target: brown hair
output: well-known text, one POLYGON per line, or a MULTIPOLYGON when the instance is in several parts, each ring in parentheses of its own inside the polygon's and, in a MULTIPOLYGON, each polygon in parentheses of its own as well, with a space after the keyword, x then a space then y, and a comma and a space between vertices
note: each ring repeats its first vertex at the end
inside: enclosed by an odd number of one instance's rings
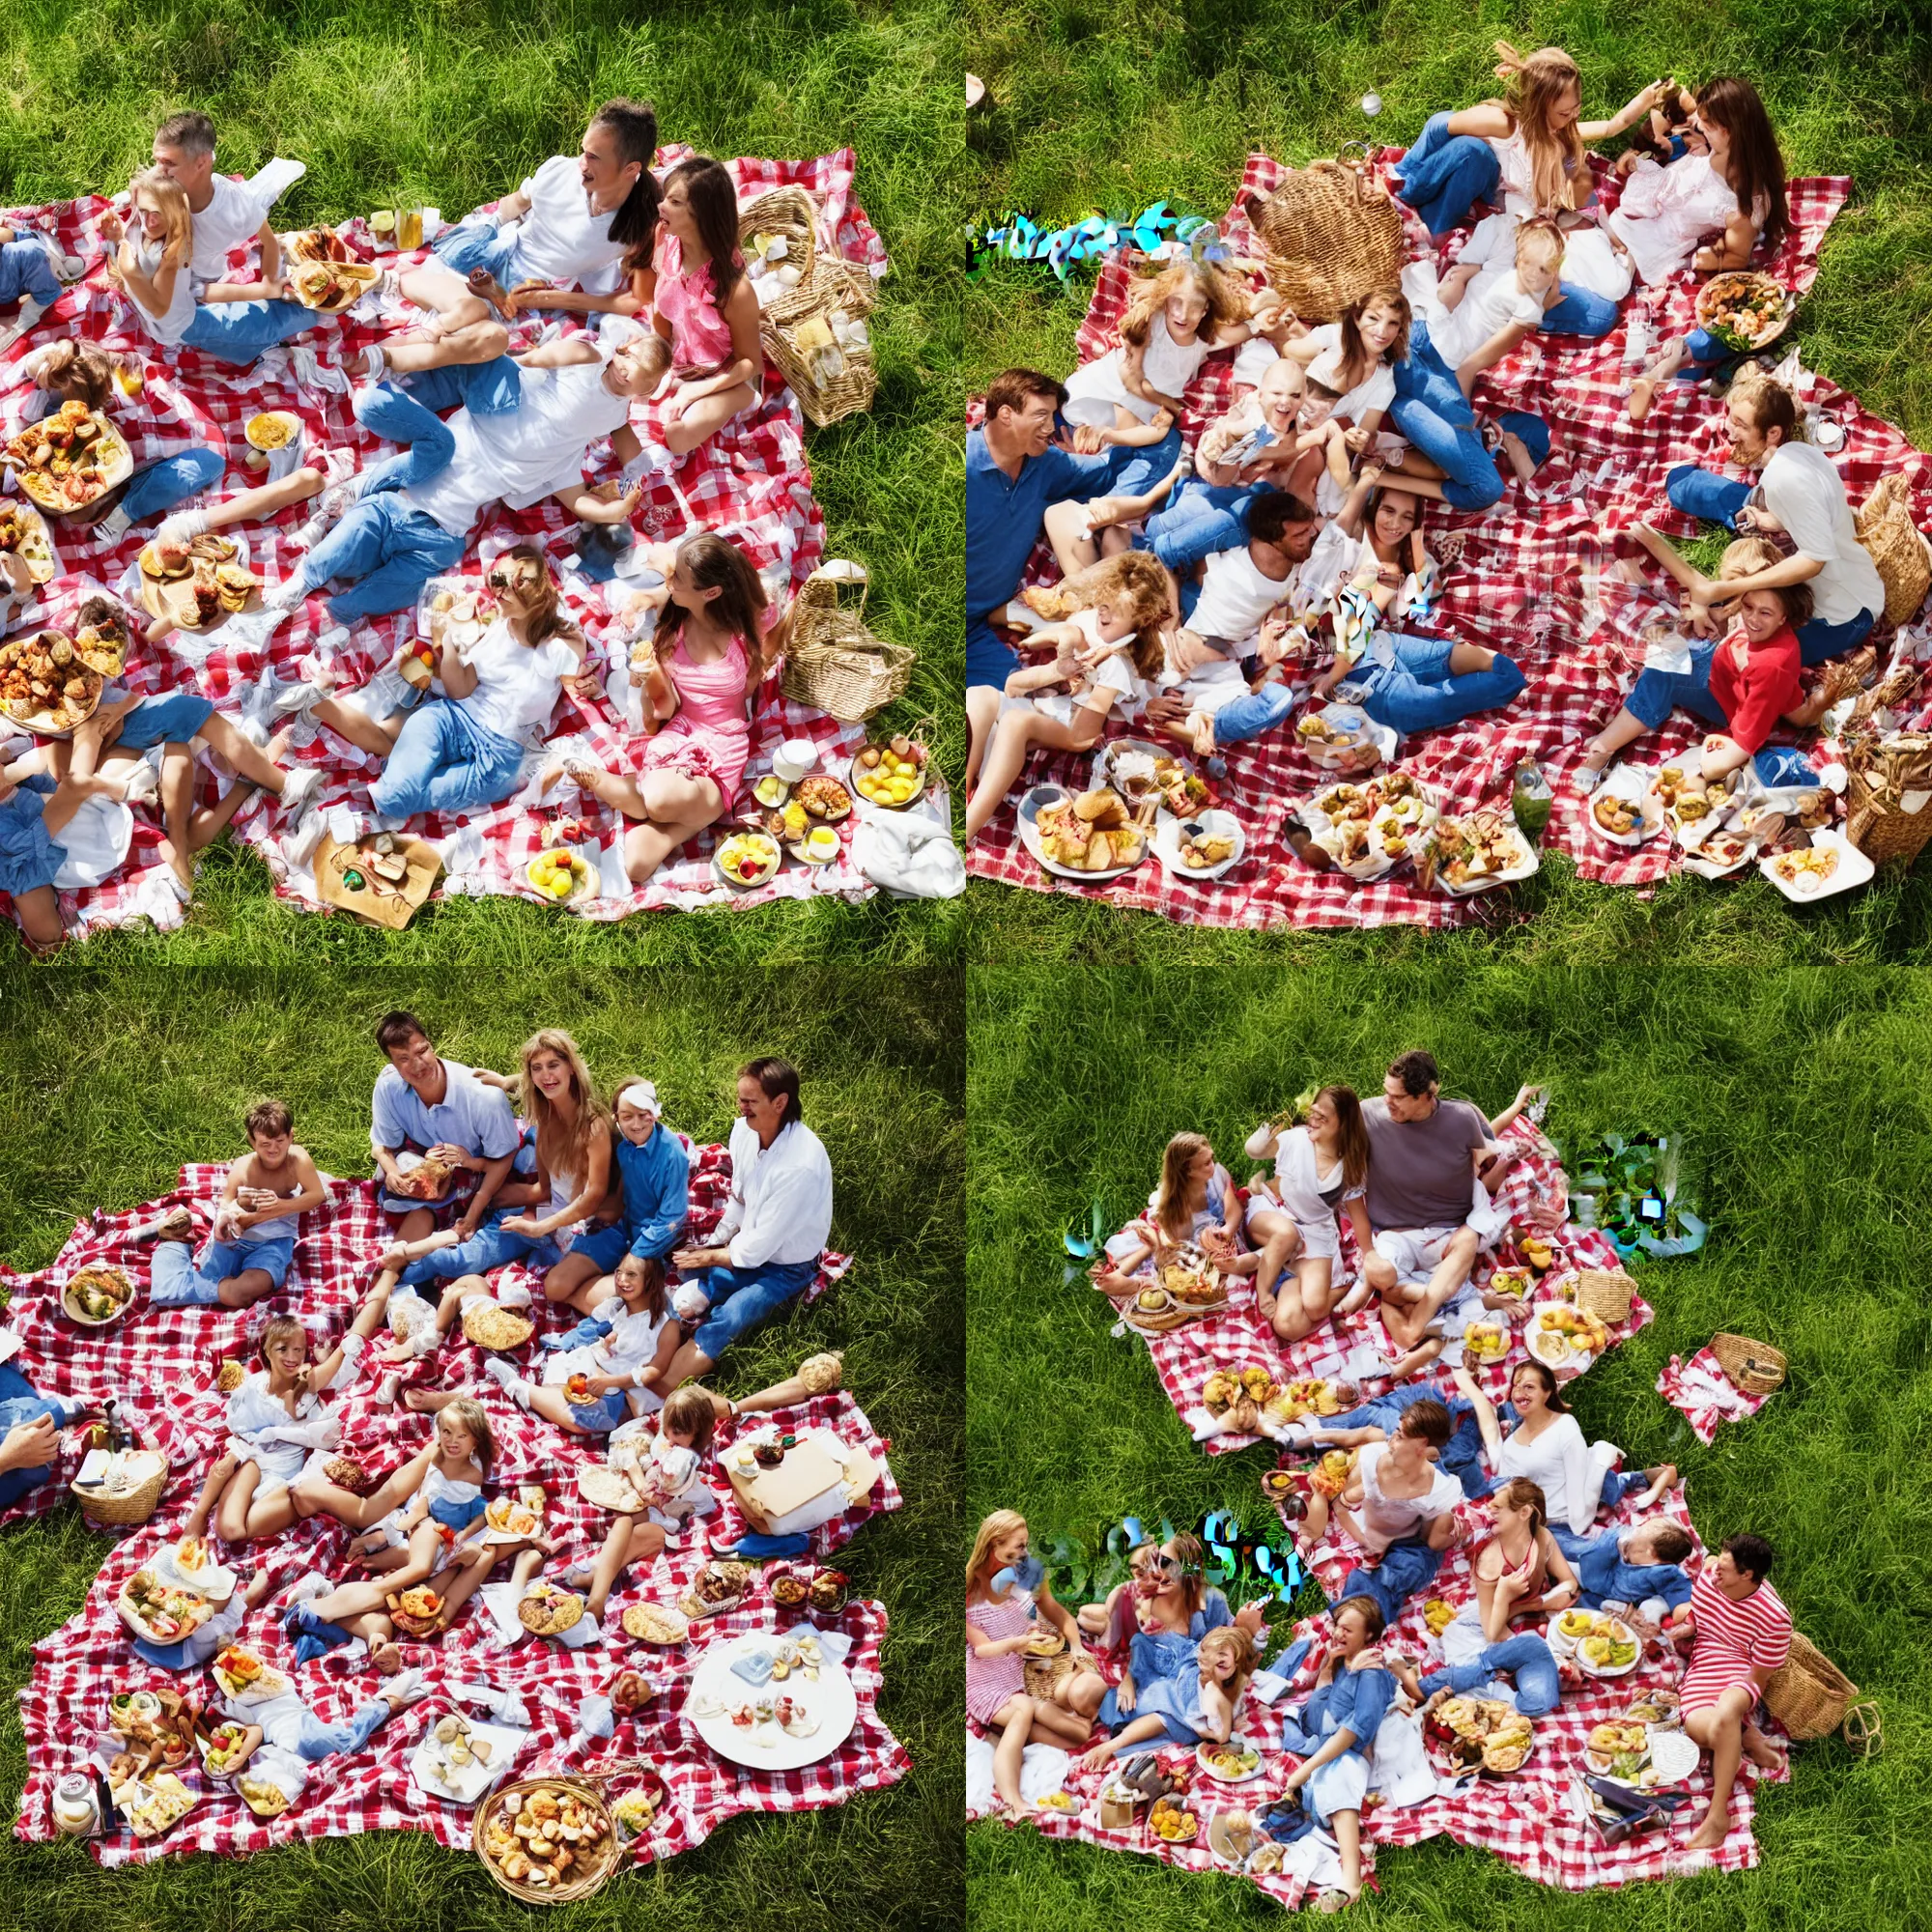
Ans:
POLYGON ((1127 550, 1104 561, 1085 577, 1075 599, 1079 607, 1095 608, 1102 598, 1119 598, 1127 604, 1134 628, 1128 648, 1135 669, 1143 679, 1152 679, 1162 670, 1165 659, 1161 630, 1169 612, 1171 589, 1167 570, 1149 551, 1127 550))
POLYGON ((1453 1432, 1452 1418, 1445 1405, 1432 1398, 1422 1398, 1403 1411, 1398 1427, 1398 1434, 1417 1437, 1438 1450, 1447 1445, 1453 1432))
POLYGON ((678 1430, 691 1435, 694 1449, 700 1453, 710 1450, 716 1419, 711 1397, 703 1388, 695 1384, 688 1384, 674 1391, 664 1403, 660 1415, 661 1427, 678 1430))
POLYGON ((1250 539, 1277 545, 1291 525, 1303 525, 1316 521, 1318 512, 1299 497, 1286 491, 1270 490, 1259 497, 1248 510, 1247 525, 1250 539))
POLYGON ((1338 393, 1345 394, 1365 381, 1378 363, 1395 364, 1407 358, 1412 317, 1411 305, 1401 288, 1390 286, 1371 290, 1345 308, 1338 322, 1343 387, 1338 393), (1396 310, 1402 324, 1396 340, 1379 358, 1372 355, 1360 332, 1360 321, 1370 309, 1382 305, 1396 310))
POLYGON ((1225 1625, 1208 1633, 1200 1641, 1197 1652, 1200 1684, 1204 1689, 1214 1682, 1210 1666, 1214 1659, 1224 1654, 1232 1657, 1236 1668, 1224 1687, 1231 1705, 1236 1707, 1260 1662, 1254 1640, 1246 1630, 1235 1625, 1225 1625))
POLYGON ((1529 1477, 1519 1476, 1510 1480, 1493 1492, 1495 1500, 1512 1509, 1529 1508, 1532 1512, 1531 1529, 1533 1535, 1544 1527, 1548 1514, 1547 1498, 1544 1490, 1529 1477))
POLYGON ((1209 263, 1183 260, 1173 262, 1156 275, 1136 277, 1119 330, 1122 342, 1143 348, 1149 339, 1152 319, 1170 298, 1191 285, 1207 298, 1208 310, 1200 327, 1209 336, 1222 326, 1247 320, 1249 308, 1248 297, 1209 263))
POLYGON ((667 1284, 664 1264, 658 1258, 641 1256, 628 1252, 619 1260, 612 1278, 622 1276, 628 1268, 642 1272, 645 1282, 643 1301, 644 1311, 653 1322, 662 1322, 665 1317, 667 1302, 667 1284))
POLYGON ((272 1137, 293 1133, 294 1122, 292 1111, 282 1100, 270 1098, 259 1101, 249 1108, 244 1118, 244 1130, 251 1140, 257 1133, 272 1137))
POLYGON ((1576 121, 1560 132, 1550 125, 1550 114, 1557 99, 1573 85, 1580 87, 1580 73, 1574 59, 1563 49, 1548 45, 1524 56, 1504 40, 1493 43, 1499 63, 1495 72, 1507 82, 1501 103, 1521 135, 1530 159, 1533 190, 1539 213, 1570 207, 1570 176, 1574 169, 1585 167, 1584 146, 1576 121))
POLYGON ((64 336, 42 351, 36 386, 63 399, 84 401, 90 409, 106 411, 112 392, 112 362, 97 344, 64 336))
POLYGON ((586 1179, 587 1152, 592 1136, 600 1123, 609 1131, 611 1117, 595 1089, 580 1049, 569 1033, 549 1027, 530 1037, 520 1048, 517 1097, 521 1112, 534 1124, 536 1152, 547 1176, 566 1178, 577 1187, 586 1179), (562 1059, 570 1069, 572 1094, 578 1106, 574 1120, 567 1126, 530 1075, 531 1063, 539 1053, 552 1053, 562 1059))
MULTIPOLYGON (((449 1417, 459 1424, 471 1438, 472 1458, 486 1480, 490 1477, 497 1450, 495 1435, 488 1414, 477 1400, 469 1396, 456 1396, 438 1412, 437 1421, 449 1417)), ((441 1448, 439 1440, 436 1444, 439 1454, 441 1448)))
POLYGON ((739 1068, 739 1077, 754 1079, 768 1099, 783 1094, 786 1102, 782 1122, 786 1124, 803 1121, 799 1072, 789 1062, 776 1056, 764 1056, 748 1061, 739 1068))
POLYGON ((1194 1131, 1183 1131, 1172 1136, 1163 1152, 1161 1177, 1155 1198, 1153 1217, 1156 1228, 1167 1238, 1177 1241, 1186 1238, 1186 1231, 1177 1232, 1179 1217, 1184 1217, 1183 1198, 1186 1171, 1200 1151, 1207 1151, 1212 1157, 1212 1148, 1206 1136, 1194 1131))
POLYGON ((715 301, 722 306, 745 270, 738 246, 738 216, 736 191, 729 171, 714 157, 695 155, 668 170, 663 185, 667 194, 673 184, 683 182, 700 244, 709 258, 715 301))
POLYGON ((1558 1413, 1567 1412, 1567 1404, 1559 1394, 1557 1378, 1549 1367, 1539 1359, 1529 1358, 1517 1364, 1511 1372, 1510 1380, 1512 1387, 1518 1375, 1528 1372, 1541 1383, 1545 1391, 1547 1408, 1558 1413))
POLYGON ((1382 1634, 1386 1627, 1385 1615, 1377 1600, 1367 1595, 1351 1595, 1344 1598, 1334 1605, 1331 1613, 1333 1621, 1338 1624, 1343 1616, 1352 1612, 1360 1617, 1367 1638, 1372 1643, 1382 1634))
POLYGON ((1002 410, 1018 412, 1032 397, 1051 396, 1058 411, 1067 399, 1066 387, 1056 379, 1031 368, 1017 367, 1001 373, 989 384, 984 396, 984 420, 989 426, 1002 410))
POLYGON ((1390 1063, 1386 1070, 1388 1075, 1400 1081, 1406 1094, 1412 1098, 1425 1097, 1433 1086, 1439 1086, 1439 1069, 1432 1055, 1421 1049, 1412 1049, 1403 1053, 1390 1063))
POLYGON ((386 1054, 417 1037, 429 1042, 431 1037, 426 1029, 414 1013, 406 1009, 395 1009, 384 1015, 376 1028, 375 1038, 379 1048, 386 1054))
POLYGON ((1760 235, 1767 248, 1775 248, 1789 230, 1785 165, 1761 97, 1748 81, 1730 76, 1718 76, 1707 82, 1695 95, 1698 111, 1720 124, 1729 135, 1729 184, 1747 219, 1753 219, 1760 201, 1767 209, 1760 235))
POLYGON ((1360 1187, 1366 1179, 1370 1158, 1369 1137, 1359 1098, 1350 1087, 1325 1084, 1314 1096, 1315 1100, 1326 1099, 1334 1109, 1338 1118, 1337 1143, 1342 1161, 1345 1189, 1360 1187))
POLYGON ((1182 1532, 1170 1539, 1171 1552, 1180 1566, 1180 1578, 1184 1603, 1189 1618, 1202 1607, 1206 1590, 1203 1548, 1199 1540, 1190 1533, 1182 1532))
POLYGON ((1666 1564, 1680 1564, 1690 1556, 1693 1546, 1690 1535, 1679 1525, 1666 1522, 1657 1526, 1652 1533, 1653 1548, 1660 1561, 1666 1564))
POLYGON ((282 1314, 270 1319, 263 1328, 257 1344, 257 1356, 265 1370, 273 1370, 270 1357, 270 1350, 288 1339, 300 1338, 306 1353, 309 1340, 306 1326, 292 1314, 282 1314))
POLYGON ((1782 443, 1798 440, 1799 413, 1792 391, 1782 384, 1772 380, 1764 380, 1743 387, 1741 395, 1735 384, 1732 391, 1743 403, 1752 426, 1762 435, 1774 429, 1778 431, 1782 443))
POLYGON ((614 135, 620 163, 640 163, 640 171, 625 200, 611 217, 608 233, 611 241, 626 244, 626 270, 648 269, 658 225, 661 191, 650 167, 659 142, 654 103, 618 97, 602 104, 591 118, 590 126, 607 126, 614 135))
POLYGON ((523 541, 507 547, 494 557, 485 581, 492 582, 498 566, 505 561, 533 564, 537 572, 536 585, 529 594, 533 605, 525 624, 528 648, 535 648, 554 636, 580 637, 578 630, 562 608, 560 587, 552 572, 546 553, 532 541, 523 541))
POLYGON ((203 112, 190 110, 175 114, 160 124, 154 137, 156 144, 176 148, 187 154, 213 156, 216 144, 215 129, 210 117, 203 112))
MULTIPOLYGON (((156 167, 135 174, 130 185, 130 218, 128 224, 128 239, 137 251, 147 242, 146 231, 138 216, 140 195, 149 194, 159 204, 164 221, 162 240, 163 250, 177 241, 181 242, 181 257, 177 273, 189 272, 188 257, 192 244, 192 217, 185 189, 173 177, 156 167)), ((119 248, 109 251, 107 269, 109 280, 126 294, 126 284, 119 266, 119 248)))
MULTIPOLYGON (((757 571, 737 545, 718 532, 700 529, 686 536, 677 547, 678 557, 699 589, 719 588, 720 595, 705 606, 710 620, 741 641, 747 660, 746 691, 749 698, 754 695, 765 671, 763 619, 769 602, 757 571)), ((659 663, 666 663, 680 635, 689 612, 672 597, 657 623, 654 642, 659 663)))

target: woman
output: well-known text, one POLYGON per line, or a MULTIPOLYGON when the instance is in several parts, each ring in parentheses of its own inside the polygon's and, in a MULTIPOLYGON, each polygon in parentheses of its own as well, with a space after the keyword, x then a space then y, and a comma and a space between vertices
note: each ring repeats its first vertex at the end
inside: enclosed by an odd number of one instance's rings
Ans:
POLYGON ((1470 1559, 1476 1589, 1442 1634, 1443 1666, 1417 1681, 1411 1670, 1399 1673, 1407 1691, 1418 1702, 1454 1692, 1502 1699, 1512 1696, 1519 1714, 1535 1718, 1554 1710, 1560 1699, 1559 1672, 1547 1640, 1536 1633, 1509 1634, 1514 1619, 1542 1612, 1556 1613, 1576 1605, 1579 1583, 1546 1523, 1547 1506, 1542 1488, 1523 1476, 1498 1487, 1489 1503, 1492 1533, 1475 1547, 1470 1559), (1493 1679, 1503 1671, 1515 1678, 1514 1693, 1493 1679))
POLYGON ((1344 1874, 1344 1889, 1322 1892, 1317 1909, 1328 1915, 1355 1902, 1361 1893, 1360 1813, 1367 1794, 1371 1750, 1397 1686, 1375 1645, 1385 1628, 1381 1610, 1372 1599, 1352 1596, 1335 1606, 1331 1615, 1337 1644, 1320 1668, 1315 1694, 1283 1722, 1283 1749, 1304 1755, 1283 1784, 1283 1798, 1291 1798, 1307 1786, 1309 1811, 1336 1839, 1344 1874))
POLYGON ((766 668, 763 634, 766 592, 750 560, 730 540, 712 531, 697 531, 652 556, 666 574, 652 644, 633 648, 632 683, 644 690, 661 681, 645 718, 646 740, 634 776, 612 773, 583 758, 566 758, 561 770, 580 786, 634 822, 623 843, 627 874, 640 886, 679 848, 723 816, 736 796, 749 753, 750 721, 766 668))
POLYGON ((716 159, 696 155, 671 169, 665 179, 660 231, 650 291, 657 333, 671 344, 672 367, 679 385, 663 406, 664 444, 676 457, 686 456, 756 400, 764 364, 759 338, 759 306, 738 249, 737 198, 729 172, 716 159))
POLYGON ((1237 1255, 1243 1206, 1229 1171, 1215 1159, 1210 1142, 1196 1132, 1183 1132, 1173 1136, 1164 1151, 1160 1183, 1150 1199, 1148 1215, 1116 1239, 1125 1244, 1095 1266, 1094 1281, 1113 1298, 1136 1293, 1145 1283, 1135 1278, 1142 1265, 1186 1243, 1197 1243, 1224 1272, 1254 1272, 1259 1258, 1237 1255))
POLYGON ((500 804, 516 791, 525 756, 548 730, 558 694, 566 688, 583 698, 600 695, 594 679, 583 673, 584 639, 562 610, 560 594, 541 549, 527 541, 508 548, 492 563, 485 580, 499 600, 500 614, 466 655, 446 632, 440 642, 437 672, 446 695, 377 721, 349 700, 327 697, 314 705, 314 717, 384 763, 369 792, 376 812, 403 820, 424 812, 454 814, 500 804))
POLYGON ((1254 1160, 1274 1159, 1273 1179, 1258 1175, 1251 1183, 1245 1224, 1250 1241, 1261 1248, 1256 1283, 1258 1312, 1282 1341, 1301 1340, 1331 1316, 1343 1298, 1333 1286, 1334 1268, 1340 1253, 1338 1211, 1344 1199, 1366 1190, 1370 1144, 1358 1098, 1351 1088, 1330 1085, 1321 1088, 1308 1103, 1301 1125, 1265 1122, 1247 1139, 1244 1151, 1254 1160), (1291 1261, 1296 1269, 1294 1291, 1278 1296, 1275 1286, 1291 1261))
POLYGON ((1580 1426, 1557 1391, 1555 1373, 1533 1358, 1518 1365, 1510 1378, 1510 1400, 1499 1412, 1464 1366, 1454 1370, 1455 1384, 1474 1408, 1496 1486, 1523 1477, 1536 1485, 1548 1502, 1544 1512, 1558 1548, 1571 1556, 1593 1525, 1599 1503, 1611 1508, 1626 1494, 1640 1490, 1634 1507, 1640 1511, 1653 1505, 1679 1478, 1675 1465, 1667 1464, 1625 1474, 1610 1467, 1622 1453, 1606 1440, 1587 1445, 1580 1426))
POLYGON ((1347 307, 1337 322, 1317 327, 1284 345, 1281 355, 1301 364, 1310 378, 1338 394, 1332 415, 1349 426, 1345 441, 1350 453, 1358 455, 1371 445, 1394 395, 1394 369, 1406 355, 1411 314, 1407 298, 1398 287, 1371 291, 1347 307))
MULTIPOLYGON (((1759 242, 1774 250, 1790 229, 1785 170, 1778 143, 1760 97, 1749 82, 1722 75, 1683 99, 1710 147, 1706 156, 1690 155, 1666 167, 1639 164, 1605 228, 1647 285, 1662 283, 1689 267, 1701 274, 1747 268, 1759 242)), ((1700 327, 1668 346, 1633 385, 1629 406, 1630 420, 1641 421, 1652 405, 1658 384, 1680 373, 1695 380, 1735 353, 1700 327)))
POLYGON ((1065 1634, 1076 1657, 1087 1655, 1072 1619, 1044 1590, 1043 1568, 1028 1555, 1028 1524, 1016 1511, 1001 1510, 990 1514, 979 1527, 966 1570, 966 1698, 969 1717, 1001 1734, 994 1755, 994 1785, 1006 1816, 1023 1810, 1020 1782, 1025 1746, 1036 1725, 1044 1736, 1064 1746, 1079 1746, 1090 1735, 1091 1719, 1053 1700, 1031 1696, 1024 1688, 1024 1654, 1039 1633, 1037 1601, 1043 1592, 1051 1622, 1065 1634))

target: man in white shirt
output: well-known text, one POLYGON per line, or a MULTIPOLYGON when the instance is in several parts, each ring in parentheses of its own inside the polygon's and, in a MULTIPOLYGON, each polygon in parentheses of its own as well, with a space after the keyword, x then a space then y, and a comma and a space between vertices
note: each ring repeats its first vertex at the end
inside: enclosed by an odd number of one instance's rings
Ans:
MULTIPOLYGON (((1755 591, 1806 582, 1813 593, 1814 615, 1796 630, 1804 664, 1811 668, 1853 649, 1869 634, 1885 606, 1885 585, 1870 556, 1859 542, 1843 480, 1827 455, 1798 439, 1798 410, 1790 389, 1769 381, 1732 389, 1727 411, 1732 462, 1759 474, 1757 489, 1689 464, 1674 467, 1666 479, 1671 505, 1693 517, 1719 523, 1741 533, 1787 537, 1796 553, 1769 569, 1724 581, 1721 595, 1729 600, 1755 591)), ((1708 606, 1718 591, 1716 581, 1699 575, 1690 589, 1691 621, 1708 630, 1708 606)), ((1653 552, 1665 540, 1653 531, 1634 533, 1653 552)))
MULTIPOLYGON (((729 1343, 802 1293, 815 1276, 831 1230, 834 1184, 824 1145, 803 1122, 798 1071, 782 1060, 767 1057, 745 1064, 737 1082, 739 1119, 730 1135, 731 1197, 708 1246, 676 1250, 671 1262, 708 1296, 708 1312, 678 1350, 662 1380, 667 1389, 706 1374, 729 1343)), ((690 1305, 680 1290, 678 1313, 690 1305)))
POLYGON ((614 348, 583 335, 541 346, 524 356, 433 370, 410 378, 409 392, 386 383, 363 392, 355 412, 362 424, 405 447, 403 455, 364 474, 324 509, 344 512, 297 571, 266 595, 270 609, 288 609, 335 579, 355 584, 330 600, 330 613, 339 623, 410 608, 429 579, 459 562, 482 510, 500 497, 512 509, 528 508, 550 495, 585 523, 626 523, 641 496, 641 481, 611 501, 583 488, 582 467, 591 444, 607 436, 627 466, 642 456, 642 446, 629 425, 630 407, 653 393, 668 367, 668 347, 654 331, 639 330, 614 348), (464 403, 445 424, 432 412, 464 403))
MULTIPOLYGON (((522 1141, 508 1094, 479 1081, 469 1066, 439 1058, 422 1023, 411 1011, 397 1010, 384 1016, 375 1037, 389 1061, 376 1081, 372 1100, 371 1151, 382 1180, 380 1204, 401 1244, 419 1239, 440 1226, 454 1225, 460 1242, 474 1236, 497 1191, 510 1172, 522 1141), (416 1193, 408 1173, 425 1159, 455 1171, 431 1194, 416 1193), (457 1212, 466 1175, 477 1175, 474 1189, 457 1212)), ((387 1271, 378 1279, 376 1294, 384 1301, 397 1274, 387 1271)))

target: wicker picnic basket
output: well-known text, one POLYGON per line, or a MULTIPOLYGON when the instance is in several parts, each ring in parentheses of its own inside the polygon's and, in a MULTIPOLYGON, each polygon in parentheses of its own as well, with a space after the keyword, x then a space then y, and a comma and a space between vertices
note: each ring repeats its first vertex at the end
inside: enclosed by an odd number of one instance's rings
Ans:
POLYGON ((1371 178, 1368 145, 1351 142, 1333 160, 1320 159, 1299 170, 1289 170, 1267 197, 1247 196, 1243 206, 1264 251, 1268 281, 1299 320, 1314 323, 1335 321, 1350 304, 1377 289, 1399 287, 1405 250, 1403 216, 1385 189, 1371 178))
POLYGON ((1875 862, 1898 860, 1910 864, 1932 837, 1932 735, 1916 733, 1847 750, 1847 835, 1853 844, 1875 862))
POLYGON ((1868 553, 1886 586, 1885 622, 1895 624, 1905 623, 1919 610, 1932 586, 1932 547, 1912 521, 1910 493, 1903 474, 1895 471, 1884 476, 1854 515, 1857 539, 1868 553))
POLYGON ((501 1889, 527 1904, 554 1905, 583 1898, 598 1890, 611 1876, 619 1862, 620 1851, 615 1826, 601 1789, 604 1779, 580 1776, 536 1776, 509 1784, 489 1795, 476 1808, 472 1823, 472 1849, 488 1873, 501 1889), (561 1884, 539 1887, 508 1877, 484 1850, 486 1827, 511 1793, 526 1794, 537 1789, 563 1792, 584 1805, 602 1827, 603 1848, 579 1876, 561 1884))
POLYGON ((153 1460, 155 1466, 149 1474, 131 1488, 110 1492, 71 1483, 70 1490, 90 1523, 111 1527, 133 1527, 147 1522, 155 1513, 166 1486, 170 1470, 169 1458, 158 1450, 142 1450, 133 1453, 153 1460))
POLYGON ((870 407, 876 387, 876 366, 871 347, 840 347, 841 371, 827 375, 814 360, 815 352, 797 343, 799 329, 815 319, 827 323, 838 311, 856 321, 870 313, 875 298, 869 273, 819 249, 817 235, 819 206, 806 190, 789 185, 761 194, 741 209, 738 220, 741 246, 755 234, 783 235, 787 243, 786 261, 801 271, 799 283, 760 308, 760 338, 766 355, 793 389, 807 417, 820 427, 870 407))
POLYGON ((1060 1649, 1050 1657, 1038 1658, 1023 1654, 1023 1674, 1024 1688, 1030 1696, 1051 1698, 1058 1684, 1074 1672, 1075 1664, 1070 1646, 1063 1638, 1060 1649))
POLYGON ((1794 1631, 1789 1660, 1767 1681, 1763 1701, 1795 1743, 1823 1738, 1841 1725, 1858 1698, 1858 1686, 1801 1634, 1794 1631))
POLYGON ((812 572, 792 604, 781 688, 784 697, 824 711, 846 723, 863 723, 905 694, 916 652, 879 638, 863 621, 869 582, 865 566, 835 559, 812 572), (840 602, 841 585, 856 582, 860 588, 857 608, 840 602))
POLYGON ((1722 1331, 1714 1337, 1710 1346, 1721 1369, 1734 1385, 1746 1394, 1768 1395, 1782 1385, 1787 1370, 1786 1358, 1777 1350, 1758 1340, 1722 1331))
POLYGON ((1607 1324, 1614 1325, 1628 1321, 1636 1285, 1629 1274, 1621 1270, 1583 1269, 1578 1274, 1576 1298, 1577 1308, 1607 1324))

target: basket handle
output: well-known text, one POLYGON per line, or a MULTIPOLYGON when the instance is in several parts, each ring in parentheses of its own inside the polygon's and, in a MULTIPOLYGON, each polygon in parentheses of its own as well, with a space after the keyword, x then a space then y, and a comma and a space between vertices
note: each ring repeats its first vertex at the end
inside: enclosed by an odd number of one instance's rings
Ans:
POLYGON ((834 586, 835 602, 838 595, 838 586, 855 582, 861 587, 857 614, 862 617, 869 590, 869 573, 867 567, 855 559, 832 557, 811 572, 811 581, 822 581, 834 586))
POLYGON ((1366 138, 1345 142, 1337 151, 1336 161, 1353 176, 1359 200, 1367 202, 1379 191, 1370 180, 1369 173, 1375 151, 1366 138))

